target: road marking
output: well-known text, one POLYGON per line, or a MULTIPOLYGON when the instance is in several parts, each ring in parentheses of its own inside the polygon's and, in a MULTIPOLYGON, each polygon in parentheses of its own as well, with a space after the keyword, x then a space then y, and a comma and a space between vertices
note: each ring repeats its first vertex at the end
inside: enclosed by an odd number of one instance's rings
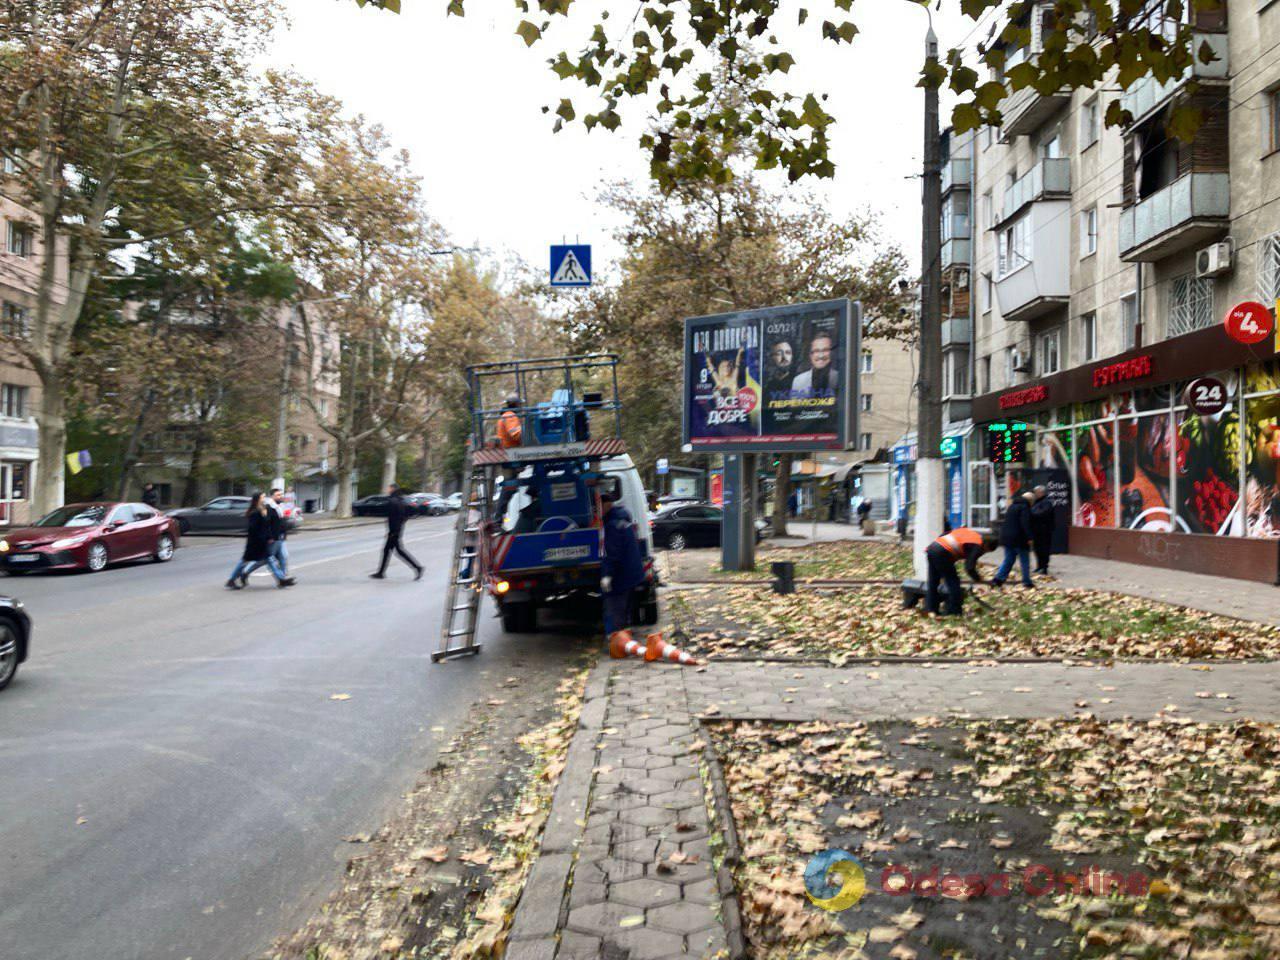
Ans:
MULTIPOLYGON (((370 549, 367 545, 358 550, 330 557, 312 560, 296 564, 290 564, 290 570, 296 570, 324 564, 339 560, 344 560, 359 556, 372 554, 370 549)), ((406 545, 413 545, 453 534, 452 529, 411 539, 405 541, 406 545)), ((269 569, 264 566, 258 570, 266 572, 261 574, 257 571, 249 576, 271 576, 269 569)))

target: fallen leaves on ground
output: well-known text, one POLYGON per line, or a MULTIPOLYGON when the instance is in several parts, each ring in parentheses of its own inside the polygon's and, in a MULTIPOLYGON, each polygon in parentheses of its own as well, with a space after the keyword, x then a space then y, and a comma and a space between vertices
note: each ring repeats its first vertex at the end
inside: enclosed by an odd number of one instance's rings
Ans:
POLYGON ((715 562, 708 569, 713 577, 730 579, 772 578, 771 563, 791 561, 795 564, 794 574, 796 581, 842 579, 899 580, 912 575, 913 564, 910 550, 895 544, 872 540, 860 541, 855 540, 826 542, 795 547, 770 546, 757 550, 755 571, 725 571, 715 562))

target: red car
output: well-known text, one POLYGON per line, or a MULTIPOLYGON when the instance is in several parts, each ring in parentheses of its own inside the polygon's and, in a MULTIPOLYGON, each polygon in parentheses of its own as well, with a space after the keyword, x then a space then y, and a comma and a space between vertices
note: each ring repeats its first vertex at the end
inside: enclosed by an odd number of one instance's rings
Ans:
POLYGON ((86 569, 92 572, 100 571, 113 562, 148 558, 160 562, 171 559, 180 539, 176 520, 140 503, 97 502, 67 505, 55 510, 31 526, 4 531, 0 540, 0 566, 11 574, 48 569, 86 569))

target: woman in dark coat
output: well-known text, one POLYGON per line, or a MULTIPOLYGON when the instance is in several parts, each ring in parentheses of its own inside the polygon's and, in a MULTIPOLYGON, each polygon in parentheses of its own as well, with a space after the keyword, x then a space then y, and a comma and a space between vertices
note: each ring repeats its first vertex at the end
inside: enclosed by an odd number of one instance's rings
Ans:
POLYGON ((247 512, 248 522, 244 553, 225 585, 229 589, 237 590, 246 586, 249 575, 261 565, 266 564, 277 581, 277 586, 283 588, 291 585, 295 582, 293 578, 285 577, 270 549, 274 536, 273 514, 266 506, 262 493, 254 494, 247 512))

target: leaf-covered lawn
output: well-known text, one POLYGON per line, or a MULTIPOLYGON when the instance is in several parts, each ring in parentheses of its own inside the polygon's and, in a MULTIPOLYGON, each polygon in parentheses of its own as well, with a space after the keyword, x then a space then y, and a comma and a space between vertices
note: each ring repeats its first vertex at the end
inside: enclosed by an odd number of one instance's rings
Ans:
POLYGON ((1039 588, 1033 591, 1009 587, 1000 592, 984 589, 980 595, 991 609, 967 602, 963 619, 928 616, 919 608, 902 610, 900 590, 884 587, 802 590, 792 595, 778 595, 764 587, 700 587, 682 592, 669 609, 690 637, 691 652, 701 655, 769 656, 842 659, 852 656, 898 656, 1240 659, 1280 656, 1280 628, 1227 618, 1158 602, 1083 589, 1039 588))
POLYGON ((945 724, 934 717, 907 723, 711 724, 707 727, 723 768, 743 856, 734 873, 752 958, 888 956, 897 960, 969 957, 1124 958, 1214 960, 1260 960, 1280 955, 1280 736, 1274 726, 1249 723, 1217 725, 1170 721, 1100 723, 1089 718, 945 724), (815 908, 805 896, 803 869, 815 852, 843 849, 859 859, 869 891, 857 904, 837 914, 815 908), (894 895, 885 887, 908 872, 917 888, 911 895, 894 895), (1111 873, 1125 880, 1120 892, 1106 894, 1101 878, 1111 873))
POLYGON ((717 562, 712 565, 710 571, 713 576, 731 579, 751 579, 771 576, 770 563, 789 560, 795 564, 796 580, 865 579, 904 579, 912 574, 912 560, 910 549, 881 541, 859 541, 853 540, 822 543, 796 547, 766 546, 757 551, 757 569, 753 572, 723 571, 717 562))

